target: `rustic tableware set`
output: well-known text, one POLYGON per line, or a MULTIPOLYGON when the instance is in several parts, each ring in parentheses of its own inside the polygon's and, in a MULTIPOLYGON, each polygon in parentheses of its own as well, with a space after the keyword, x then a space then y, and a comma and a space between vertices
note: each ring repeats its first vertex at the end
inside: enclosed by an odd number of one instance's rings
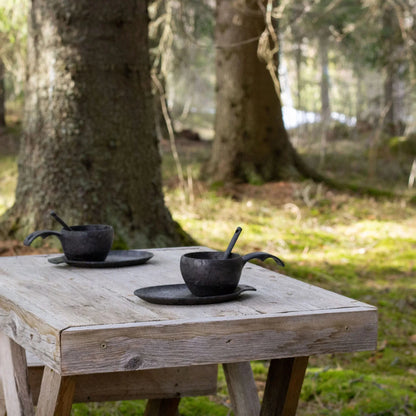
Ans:
MULTIPOLYGON (((224 302, 238 298, 244 291, 255 291, 255 287, 239 284, 243 268, 248 261, 255 259, 264 260, 271 258, 280 266, 284 266, 283 261, 271 254, 263 252, 254 252, 242 256, 231 252, 242 230, 239 226, 235 231, 225 252, 209 251, 197 251, 184 254, 180 259, 180 270, 184 284, 153 286, 137 289, 134 293, 139 297, 149 302, 161 304, 194 305, 224 302)), ((64 255, 47 259, 50 263, 57 264, 65 263, 71 266, 93 268, 133 266, 146 263, 149 259, 153 257, 153 253, 136 250, 117 250, 111 251, 114 233, 113 228, 109 225, 100 224, 68 226, 53 210, 50 215, 63 226, 61 231, 46 230, 36 231, 25 238, 24 245, 30 245, 38 237, 45 238, 49 236, 55 236, 60 240, 64 255)))

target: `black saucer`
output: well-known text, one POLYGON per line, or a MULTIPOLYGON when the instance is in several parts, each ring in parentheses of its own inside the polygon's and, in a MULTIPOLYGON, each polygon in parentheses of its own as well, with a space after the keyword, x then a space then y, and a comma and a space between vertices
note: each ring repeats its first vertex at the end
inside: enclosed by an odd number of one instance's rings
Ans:
POLYGON ((166 285, 154 286, 137 289, 134 292, 135 295, 148 302, 152 303, 170 305, 198 305, 218 303, 234 300, 239 297, 242 292, 247 291, 256 291, 254 287, 246 285, 241 285, 236 288, 235 291, 229 294, 213 296, 199 297, 192 294, 185 284, 175 284, 171 285, 166 285))
POLYGON ((130 250, 114 250, 109 252, 107 258, 103 261, 83 261, 69 260, 64 256, 53 257, 48 259, 49 262, 55 264, 60 264, 65 263, 72 266, 90 268, 103 268, 122 267, 143 264, 153 257, 153 253, 144 251, 130 250))

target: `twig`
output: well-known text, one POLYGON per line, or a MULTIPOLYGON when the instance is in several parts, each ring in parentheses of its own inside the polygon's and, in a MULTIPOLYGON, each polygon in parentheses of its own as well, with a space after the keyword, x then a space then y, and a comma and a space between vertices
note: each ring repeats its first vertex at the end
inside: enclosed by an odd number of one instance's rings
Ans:
POLYGON ((266 68, 271 76, 276 94, 281 102, 281 88, 277 73, 277 66, 275 60, 275 56, 279 51, 279 42, 278 37, 272 23, 273 0, 268 0, 266 9, 260 0, 258 0, 258 4, 264 15, 266 27, 259 39, 257 53, 260 59, 264 60, 266 63, 266 68), (270 45, 270 39, 272 40, 273 46, 270 45))
POLYGON ((255 37, 251 38, 241 41, 233 43, 225 44, 219 45, 221 44, 217 44, 214 46, 218 49, 224 49, 237 47, 247 44, 252 43, 260 39, 259 35, 255 37))
POLYGON ((168 131, 171 150, 175 163, 177 171, 178 176, 183 193, 183 200, 185 200, 186 190, 184 176, 182 167, 177 150, 175 138, 174 131, 171 118, 169 116, 168 110, 166 104, 166 95, 163 87, 160 81, 152 70, 151 76, 153 82, 159 93, 162 111, 168 131))
POLYGON ((414 159, 412 165, 410 172, 408 183, 408 188, 412 188, 414 184, 416 176, 416 159, 414 159))

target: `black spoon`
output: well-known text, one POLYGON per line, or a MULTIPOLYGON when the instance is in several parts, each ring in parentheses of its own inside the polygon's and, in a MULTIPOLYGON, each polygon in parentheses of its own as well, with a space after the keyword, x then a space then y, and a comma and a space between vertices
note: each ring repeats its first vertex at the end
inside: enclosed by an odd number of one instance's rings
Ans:
POLYGON ((50 214, 53 218, 61 224, 65 230, 72 231, 71 227, 68 226, 55 212, 56 211, 51 211, 50 214))
POLYGON ((223 259, 227 259, 230 255, 233 248, 239 236, 242 231, 242 228, 238 226, 224 254, 223 259))

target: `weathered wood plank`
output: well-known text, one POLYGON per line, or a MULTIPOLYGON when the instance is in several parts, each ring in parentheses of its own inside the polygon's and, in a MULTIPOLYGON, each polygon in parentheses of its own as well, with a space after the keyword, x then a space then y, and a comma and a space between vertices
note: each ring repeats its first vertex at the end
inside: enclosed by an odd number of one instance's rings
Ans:
MULTIPOLYGON (((217 365, 199 366, 125 372, 92 374, 73 376, 75 382, 74 403, 145 399, 160 398, 175 398, 189 396, 197 396, 215 394, 217 389, 217 365)), ((31 367, 29 364, 29 379, 34 405, 38 399, 44 366, 37 366, 31 367)))
POLYGON ((152 285, 182 283, 179 267, 180 256, 187 252, 207 249, 201 246, 168 249, 150 249, 156 256, 142 266, 113 269, 82 269, 65 265, 55 266, 47 262, 47 256, 28 256, 4 257, 0 259, 0 329, 26 349, 34 353, 47 365, 63 375, 92 372, 124 371, 128 370, 213 363, 213 357, 220 351, 221 362, 234 362, 285 356, 289 354, 300 355, 371 349, 376 345, 376 308, 307 284, 252 264, 247 264, 243 270, 241 283, 253 285, 258 291, 243 295, 237 301, 193 307, 183 306, 154 305, 143 301, 132 294, 136 288, 152 285), (238 345, 247 342, 256 354, 240 351, 238 345), (309 334, 306 341, 302 343, 300 330, 309 334), (176 354, 175 348, 183 349, 183 354, 176 354), (261 340, 264 336, 270 346, 261 340), (204 349, 204 342, 211 347, 204 349))
POLYGON ((238 301, 195 308, 154 305, 137 298, 133 293, 136 288, 152 285, 183 283, 179 268, 180 256, 186 252, 198 250, 194 247, 171 250, 152 250, 155 255, 147 264, 134 267, 114 269, 85 269, 66 266, 55 266, 47 262, 47 256, 4 257, 0 259, 0 280, 3 284, 0 293, 0 323, 10 312, 21 313, 21 320, 31 326, 48 325, 58 331, 71 326, 80 326, 134 322, 148 322, 164 320, 192 320, 197 310, 197 316, 213 317, 244 317, 248 315, 257 316, 279 313, 296 312, 359 306, 359 302, 307 284, 260 267, 253 264, 246 265, 242 274, 241 283, 252 285, 258 290, 244 296, 238 301))
MULTIPOLYGON (((6 411, 5 400, 1 376, 0 377, 0 416, 4 416, 6 415, 6 411)), ((0 369, 0 375, 1 373, 1 368, 0 369)), ((0 365, 1 366, 1 362, 0 365)))
POLYGON ((229 396, 235 415, 242 416, 258 416, 260 411, 260 403, 254 378, 250 363, 251 362, 245 362, 241 363, 233 363, 223 364, 224 371, 227 383, 229 396))
POLYGON ((344 309, 329 311, 322 313, 288 313, 282 316, 268 317, 261 319, 231 319, 184 322, 121 325, 113 326, 70 328, 62 332, 62 374, 67 375, 156 368, 236 362, 302 356, 307 356, 315 354, 371 350, 376 347, 377 333, 377 315, 376 310, 357 308, 353 311, 344 309))
POLYGON ((27 368, 25 351, 21 347, 8 337, 0 332, 0 373, 3 389, 5 402, 5 406, 9 415, 18 416, 32 416, 34 412, 30 390, 27 378, 27 368))
POLYGON ((297 357, 295 358, 277 359, 271 360, 264 394, 260 416, 295 416, 306 369, 308 361, 308 357, 297 357))
POLYGON ((70 416, 75 388, 75 379, 72 377, 63 377, 50 368, 46 367, 45 368, 43 375, 40 393, 36 411, 36 416, 70 416))
POLYGON ((145 411, 144 416, 178 416, 178 406, 181 398, 172 398, 170 399, 152 399, 148 401, 145 411))
MULTIPOLYGON (((13 310, 9 302, 1 302, 1 295, 0 297, 0 304, 6 305, 6 309, 0 309, 0 331, 12 339, 18 344, 23 346, 26 350, 42 357, 42 362, 59 371, 60 367, 60 344, 59 346, 60 336, 59 331, 41 322, 31 314, 25 312, 23 308, 17 307, 13 310)), ((0 288, 1 293, 4 288, 0 288)))

